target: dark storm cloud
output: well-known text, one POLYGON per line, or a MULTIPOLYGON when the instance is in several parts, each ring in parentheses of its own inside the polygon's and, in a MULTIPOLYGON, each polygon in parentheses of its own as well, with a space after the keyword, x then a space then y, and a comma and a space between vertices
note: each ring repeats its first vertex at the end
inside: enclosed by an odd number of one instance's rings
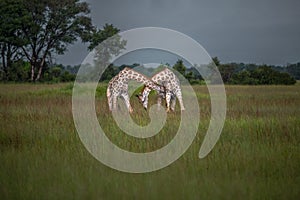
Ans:
MULTIPOLYGON (((90 0, 93 22, 100 27, 107 23, 112 23, 122 31, 134 28, 148 26, 164 27, 176 30, 188 35, 200 43, 208 52, 212 56, 218 56, 222 62, 232 62, 230 61, 275 64, 285 64, 288 62, 293 62, 300 61, 300 1, 296 0, 258 0, 246 1, 230 0, 226 1, 218 0, 205 1, 199 0, 115 0, 104 1, 90 0)), ((80 53, 83 60, 85 54, 85 47, 78 45, 70 48, 68 54, 60 58, 61 62, 72 63, 80 63, 80 53), (84 52, 79 52, 80 48, 84 52)))

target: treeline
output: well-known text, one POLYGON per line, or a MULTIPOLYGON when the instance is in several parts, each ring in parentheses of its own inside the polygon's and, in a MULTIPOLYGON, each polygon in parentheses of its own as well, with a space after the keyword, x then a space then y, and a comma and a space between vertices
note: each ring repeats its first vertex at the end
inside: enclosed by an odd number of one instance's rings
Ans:
MULTIPOLYGON (((294 64, 289 64, 283 67, 279 66, 250 64, 238 63, 221 64, 217 57, 213 58, 214 64, 217 68, 221 75, 222 79, 225 84, 260 85, 268 85, 272 84, 279 85, 291 85, 296 83, 296 80, 300 80, 300 63, 294 64)), ((189 67, 185 66, 182 60, 178 60, 173 66, 168 65, 180 73, 192 84, 205 84, 204 80, 201 75, 195 67, 189 67)), ((110 65, 102 75, 100 81, 109 81, 113 77, 121 70, 126 66, 133 68, 141 65, 138 64, 134 64, 132 65, 126 65, 118 66, 110 65)), ((154 72, 160 70, 155 68, 149 69, 149 68, 146 70, 154 72)))
MULTIPOLYGON (((224 84, 255 85, 291 85, 296 83, 296 80, 300 80, 300 63, 293 64, 289 64, 286 66, 260 65, 255 64, 233 63, 222 64, 217 57, 214 57, 211 66, 215 66, 219 72, 222 78, 224 84)), ((192 66, 188 68, 184 65, 180 59, 173 67, 175 69, 185 76, 185 77, 191 84, 204 83, 202 77, 196 68, 192 66)), ((213 75, 209 78, 212 83, 214 83, 214 79, 213 75)), ((216 79, 216 84, 218 81, 216 79)))
POLYGON ((228 79, 228 74, 225 75, 225 73, 221 73, 222 77, 226 80, 225 83, 234 84, 255 85, 268 85, 272 84, 291 85, 296 83, 296 79, 290 74, 286 72, 282 69, 279 71, 275 70, 272 66, 265 65, 261 65, 253 69, 244 69, 235 73, 232 73, 228 79), (226 77, 227 79, 224 78, 226 77))
MULTIPOLYGON (((285 67, 268 65, 262 65, 238 63, 221 64, 217 58, 213 58, 215 65, 216 65, 225 84, 234 84, 257 85, 264 85, 275 84, 288 85, 295 84, 296 80, 300 80, 300 63, 293 64, 289 64, 285 67)), ((65 66, 61 64, 54 64, 50 65, 46 64, 44 68, 43 75, 39 81, 42 82, 56 83, 61 82, 70 82, 75 80, 77 72, 80 66, 81 65, 69 66, 71 65, 65 66)), ((30 78, 30 63, 25 61, 20 60, 13 63, 4 77, 3 71, 0 71, 0 81, 21 82, 27 82, 30 78)), ((167 65, 180 73, 192 84, 205 84, 204 80, 195 67, 189 67, 185 66, 182 60, 178 60, 173 66, 167 65)), ((126 67, 134 68, 142 65, 136 63, 131 65, 126 65, 116 66, 112 64, 109 65, 102 75, 100 79, 101 82, 108 82, 113 77, 126 67)), ((160 70, 159 68, 164 66, 160 66, 157 68, 147 68, 150 74, 160 70)))
MULTIPOLYGON (((61 64, 55 64, 50 66, 46 65, 44 66, 42 76, 39 80, 39 82, 57 83, 62 82, 71 82, 75 80, 76 75, 78 68, 79 70, 79 65, 77 66, 65 66, 61 64)), ((3 70, 0 70, 0 81, 3 82, 14 82, 16 83, 29 82, 31 74, 30 71, 31 68, 30 63, 22 60, 18 60, 18 61, 12 63, 7 69, 6 73, 5 74, 3 70)))
POLYGON ((268 85, 272 84, 291 85, 296 83, 296 80, 300 80, 300 63, 293 64, 289 64, 286 66, 281 66, 267 65, 265 64, 261 65, 253 64, 235 63, 221 64, 217 58, 213 58, 216 64, 222 77, 224 84, 234 84, 257 85, 268 85))

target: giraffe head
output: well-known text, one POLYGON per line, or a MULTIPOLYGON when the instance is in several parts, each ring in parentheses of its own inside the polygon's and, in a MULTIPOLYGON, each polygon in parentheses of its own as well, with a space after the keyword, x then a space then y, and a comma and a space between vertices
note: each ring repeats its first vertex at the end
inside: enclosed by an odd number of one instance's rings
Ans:
POLYGON ((148 95, 150 94, 151 90, 149 87, 145 86, 144 87, 141 92, 141 94, 140 92, 137 96, 139 100, 139 102, 143 105, 144 109, 147 109, 148 103, 148 95))
MULTIPOLYGON (((145 85, 140 94, 137 95, 138 98, 140 103, 143 105, 144 109, 146 109, 147 111, 148 101, 148 97, 152 89, 151 88, 151 87, 145 85)), ((162 86, 157 86, 159 87, 155 89, 158 93, 158 95, 163 96, 164 96, 165 92, 165 88, 162 86)))

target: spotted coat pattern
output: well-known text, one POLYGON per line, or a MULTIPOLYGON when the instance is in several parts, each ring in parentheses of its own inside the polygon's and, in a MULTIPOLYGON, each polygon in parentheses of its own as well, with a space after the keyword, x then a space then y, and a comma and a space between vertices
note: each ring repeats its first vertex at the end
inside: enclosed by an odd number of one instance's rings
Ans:
MULTIPOLYGON (((181 88, 180 86, 180 82, 178 78, 170 69, 166 68, 163 70, 151 77, 151 80, 160 85, 164 86, 165 88, 165 93, 161 91, 158 95, 158 99, 157 100, 159 106, 160 104, 161 106, 162 98, 166 98, 167 110, 168 111, 172 110, 173 111, 175 110, 176 102, 176 98, 178 98, 181 110, 185 110, 183 103, 182 96, 181 88)), ((141 98, 140 98, 142 102, 144 107, 147 108, 148 100, 148 96, 151 90, 152 89, 146 86, 145 86, 142 92, 141 98)))
POLYGON ((134 111, 133 110, 130 104, 130 99, 128 93, 128 84, 130 80, 134 80, 140 83, 142 83, 146 86, 152 90, 156 90, 159 93, 164 93, 164 87, 161 86, 155 83, 147 77, 141 74, 130 68, 125 67, 122 71, 121 71, 114 77, 112 78, 108 84, 107 92, 107 96, 109 108, 110 112, 117 109, 117 99, 118 97, 122 97, 124 99, 126 106, 130 113, 134 111))

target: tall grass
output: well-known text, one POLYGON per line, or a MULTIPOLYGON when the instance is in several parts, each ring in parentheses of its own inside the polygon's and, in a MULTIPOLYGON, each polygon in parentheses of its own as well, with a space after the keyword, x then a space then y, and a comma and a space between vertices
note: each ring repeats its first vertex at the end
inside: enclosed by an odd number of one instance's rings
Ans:
MULTIPOLYGON (((209 124, 210 114, 210 100, 206 86, 193 86, 199 98, 201 121, 196 139, 186 153, 179 159, 171 165, 158 171, 146 174, 129 174, 116 171, 105 166, 92 157, 84 147, 79 138, 73 123, 71 108, 71 101, 72 85, 68 84, 40 85, 22 84, 18 85, 6 84, 0 86, 0 199, 7 199, 300 199, 300 193, 300 85, 290 86, 227 86, 226 90, 228 101, 226 122, 220 139, 211 153, 204 159, 198 159, 198 152, 209 124)), ((167 122, 163 130, 157 135, 148 139, 138 139, 127 135, 119 129, 108 111, 105 95, 105 85, 101 84, 97 90, 96 100, 97 104, 96 108, 99 122, 110 139, 119 146, 130 151, 141 152, 148 152, 164 146, 175 136, 180 119, 178 106, 176 113, 168 114, 167 122)), ((143 125, 149 122, 149 117, 137 100, 133 98, 132 102, 135 112, 132 116, 136 123, 143 125)), ((154 104, 154 97, 149 100, 154 104)))

